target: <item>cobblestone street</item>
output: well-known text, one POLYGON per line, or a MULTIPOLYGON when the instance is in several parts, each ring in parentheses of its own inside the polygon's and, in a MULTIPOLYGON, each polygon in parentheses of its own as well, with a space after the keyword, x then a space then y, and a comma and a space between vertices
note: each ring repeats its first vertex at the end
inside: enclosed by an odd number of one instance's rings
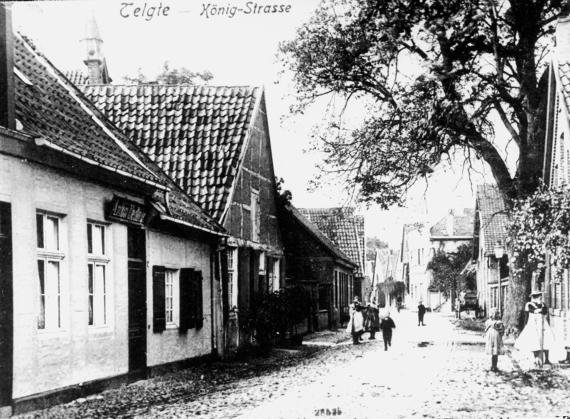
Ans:
POLYGON ((455 329, 450 317, 427 313, 425 327, 417 327, 414 312, 403 311, 393 315, 396 325, 392 348, 385 352, 382 340, 365 341, 359 346, 352 346, 348 341, 319 350, 295 351, 279 351, 269 359, 243 363, 219 363, 139 382, 86 399, 22 416, 27 417, 152 417, 265 418, 339 417, 355 418, 378 417, 500 417, 549 417, 570 413, 570 402, 567 397, 570 386, 568 370, 521 371, 508 355, 499 358, 500 375, 488 372, 490 360, 484 353, 483 339, 481 335, 455 329))

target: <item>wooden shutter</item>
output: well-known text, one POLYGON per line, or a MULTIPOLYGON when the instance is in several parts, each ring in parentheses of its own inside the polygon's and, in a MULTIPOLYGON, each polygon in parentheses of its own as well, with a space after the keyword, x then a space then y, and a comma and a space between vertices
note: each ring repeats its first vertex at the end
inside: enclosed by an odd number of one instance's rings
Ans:
MULTIPOLYGON (((229 308, 231 304, 229 300, 229 294, 228 261, 228 249, 224 249, 224 250, 216 254, 221 258, 221 276, 220 274, 222 285, 222 301, 223 319, 223 323, 226 324, 228 320, 229 316, 229 308)), ((238 272, 234 272, 234 281, 237 281, 238 272)), ((237 257, 237 253, 236 251, 234 257, 237 257)), ((217 262, 215 266, 220 266, 217 262)))
POLYGON ((159 333, 165 330, 166 323, 165 308, 165 268, 162 266, 153 266, 153 330, 155 333, 159 333))
POLYGON ((179 303, 180 311, 180 322, 179 331, 185 331, 193 327, 192 314, 192 285, 193 269, 188 268, 184 268, 180 270, 179 288, 180 292, 180 299, 179 303))
POLYGON ((194 271, 193 290, 193 299, 192 297, 193 305, 193 311, 196 330, 203 327, 203 309, 202 286, 202 275, 201 271, 194 271))

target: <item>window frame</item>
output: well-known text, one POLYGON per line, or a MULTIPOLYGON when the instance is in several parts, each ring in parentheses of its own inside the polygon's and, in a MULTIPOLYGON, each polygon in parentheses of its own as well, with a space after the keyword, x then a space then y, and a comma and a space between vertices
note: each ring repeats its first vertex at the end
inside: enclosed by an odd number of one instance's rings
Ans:
POLYGON ((110 292, 111 288, 109 285, 111 281, 110 255, 109 224, 91 219, 87 219, 86 223, 87 281, 87 304, 88 308, 87 323, 89 328, 106 328, 110 327, 110 292), (101 246, 102 252, 94 252, 94 233, 98 228, 101 232, 101 246), (103 289, 96 285, 97 281, 96 277, 97 267, 103 268, 103 289), (102 301, 102 322, 95 320, 101 318, 96 309, 96 301, 102 301))
POLYGON ((164 300, 165 307, 165 325, 166 329, 174 329, 180 327, 180 270, 166 267, 165 272, 164 282, 165 302, 164 300), (171 299, 171 303, 169 307, 169 299, 171 299), (170 285, 170 294, 168 293, 170 285), (169 313, 171 314, 169 319, 169 313))
POLYGON ((64 219, 65 215, 40 209, 36 209, 36 258, 38 301, 39 306, 37 312, 36 330, 42 333, 57 332, 65 329, 64 306, 64 266, 66 242, 65 241, 65 224, 64 219), (48 246, 48 219, 57 220, 55 235, 52 235, 56 240, 55 246, 48 246), (56 284, 52 284, 53 281, 49 274, 49 269, 50 263, 57 267, 57 279, 56 284), (54 299, 58 300, 55 305, 57 312, 57 316, 48 314, 48 307, 53 306, 47 302, 54 299), (53 325, 53 321, 47 320, 56 317, 57 317, 57 326, 53 325), (40 262, 43 264, 42 269, 40 269, 40 262), (41 220, 41 229, 38 221, 41 220))
POLYGON ((251 197, 250 208, 251 220, 252 234, 252 238, 251 236, 253 242, 260 242, 261 229, 260 198, 260 194, 259 190, 251 189, 250 193, 251 197))
POLYGON ((227 263, 228 285, 228 306, 231 312, 237 310, 238 300, 238 247, 227 247, 227 263))

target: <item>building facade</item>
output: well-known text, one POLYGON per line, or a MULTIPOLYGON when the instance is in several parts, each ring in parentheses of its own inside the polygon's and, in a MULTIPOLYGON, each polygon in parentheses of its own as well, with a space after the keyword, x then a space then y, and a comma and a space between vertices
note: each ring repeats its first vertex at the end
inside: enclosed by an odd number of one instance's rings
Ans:
POLYGON ((311 305, 307 330, 312 331, 339 327, 349 319, 349 306, 353 298, 351 284, 358 266, 313 224, 294 207, 290 204, 285 204, 281 218, 287 261, 286 277, 288 285, 302 285, 310 295, 311 305))
POLYGON ((491 308, 496 308, 504 311, 508 289, 509 277, 508 259, 506 247, 509 220, 504 199, 496 185, 478 185, 477 190, 473 238, 473 260, 476 264, 476 275, 477 293, 479 305, 484 313, 488 313, 491 308), (495 251, 496 246, 505 249, 501 259, 497 259, 495 251))
POLYGON ((100 116, 95 107, 23 36, 12 34, 9 8, 0 4, 2 66, 0 120, 0 274, 2 327, 0 339, 0 369, 4 378, 0 387, 0 404, 4 413, 24 411, 86 394, 116 383, 147 376, 163 368, 211 355, 216 352, 216 307, 221 305, 215 291, 221 280, 214 275, 219 241, 225 238, 222 226, 202 210, 146 156, 130 144, 121 131, 100 116))

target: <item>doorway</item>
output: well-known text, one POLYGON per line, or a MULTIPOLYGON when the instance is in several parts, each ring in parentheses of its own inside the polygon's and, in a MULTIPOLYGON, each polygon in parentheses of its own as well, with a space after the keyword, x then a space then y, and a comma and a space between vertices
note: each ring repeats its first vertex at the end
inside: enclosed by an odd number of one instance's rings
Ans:
POLYGON ((146 352, 147 348, 146 335, 146 309, 147 305, 146 298, 146 255, 145 248, 146 242, 145 231, 139 228, 128 227, 128 319, 129 325, 128 329, 129 339, 129 375, 135 378, 146 377, 146 372, 147 356, 146 352))
POLYGON ((0 378, 0 408, 11 405, 12 393, 13 359, 13 287, 12 250, 11 206, 10 203, 0 202, 0 378))

